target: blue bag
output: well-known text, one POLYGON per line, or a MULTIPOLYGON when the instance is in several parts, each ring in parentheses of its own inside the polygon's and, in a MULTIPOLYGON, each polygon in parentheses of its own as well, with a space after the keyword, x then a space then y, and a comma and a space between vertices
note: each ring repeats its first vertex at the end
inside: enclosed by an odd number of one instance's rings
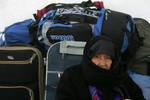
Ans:
POLYGON ((33 21, 32 19, 29 19, 19 22, 13 24, 5 28, 4 33, 5 33, 5 37, 6 45, 17 44, 30 44, 32 40, 31 39, 28 27, 33 21))
POLYGON ((4 32, 0 32, 0 46, 4 46, 5 44, 5 36, 4 32))

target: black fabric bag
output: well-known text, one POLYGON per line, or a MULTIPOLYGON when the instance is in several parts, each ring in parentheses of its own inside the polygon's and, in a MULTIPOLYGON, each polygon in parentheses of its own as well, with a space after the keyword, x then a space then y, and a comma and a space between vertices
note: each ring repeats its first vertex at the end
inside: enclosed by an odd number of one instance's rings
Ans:
POLYGON ((66 40, 81 41, 86 41, 90 40, 90 39, 92 36, 92 31, 90 25, 86 24, 73 24, 75 25, 70 25, 72 26, 68 27, 69 25, 65 27, 55 27, 49 28, 46 34, 47 37, 50 43, 54 43, 60 41, 66 40))
POLYGON ((146 75, 150 75, 150 57, 149 59, 150 53, 150 24, 147 20, 140 18, 134 18, 134 20, 136 27, 137 32, 140 42, 140 46, 137 50, 136 52, 135 50, 135 54, 129 65, 131 69, 132 70, 138 73, 144 74, 146 75))

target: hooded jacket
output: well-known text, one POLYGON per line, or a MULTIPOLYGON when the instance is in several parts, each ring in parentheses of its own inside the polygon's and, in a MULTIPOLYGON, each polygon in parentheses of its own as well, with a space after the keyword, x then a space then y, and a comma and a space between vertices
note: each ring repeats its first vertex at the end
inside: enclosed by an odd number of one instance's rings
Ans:
POLYGON ((123 93, 122 98, 122 100, 126 98, 126 99, 139 100, 144 100, 144 98, 140 89, 131 79, 126 72, 122 66, 121 68, 120 62, 120 58, 119 49, 113 44, 111 40, 105 37, 100 37, 102 38, 95 38, 88 42, 85 47, 83 57, 81 64, 73 66, 65 70, 59 82, 57 89, 56 96, 56 100, 92 100, 92 97, 89 91, 89 86, 93 86, 105 93, 103 100, 114 100, 113 92, 117 87, 123 93), (99 52, 109 54, 113 62, 110 70, 107 70, 100 68, 93 63, 92 63, 91 59, 94 54, 97 53, 101 53, 99 52))

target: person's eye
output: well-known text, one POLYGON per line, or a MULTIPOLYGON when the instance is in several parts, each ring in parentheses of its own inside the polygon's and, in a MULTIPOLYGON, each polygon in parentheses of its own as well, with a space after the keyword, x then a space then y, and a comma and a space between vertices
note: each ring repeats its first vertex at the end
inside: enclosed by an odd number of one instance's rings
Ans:
POLYGON ((106 59, 111 59, 111 57, 109 56, 105 56, 106 59))
POLYGON ((98 54, 97 56, 96 54, 95 58, 99 58, 98 54))

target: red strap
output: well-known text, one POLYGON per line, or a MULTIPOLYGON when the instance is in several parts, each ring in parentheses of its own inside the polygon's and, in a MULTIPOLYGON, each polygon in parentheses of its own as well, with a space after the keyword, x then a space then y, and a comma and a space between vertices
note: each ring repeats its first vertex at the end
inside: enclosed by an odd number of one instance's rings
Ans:
POLYGON ((36 14, 38 19, 40 19, 44 14, 48 12, 48 9, 46 8, 44 8, 40 10, 37 10, 37 14, 36 14))
POLYGON ((104 8, 104 4, 103 1, 97 1, 93 3, 95 4, 94 5, 98 8, 104 8))

